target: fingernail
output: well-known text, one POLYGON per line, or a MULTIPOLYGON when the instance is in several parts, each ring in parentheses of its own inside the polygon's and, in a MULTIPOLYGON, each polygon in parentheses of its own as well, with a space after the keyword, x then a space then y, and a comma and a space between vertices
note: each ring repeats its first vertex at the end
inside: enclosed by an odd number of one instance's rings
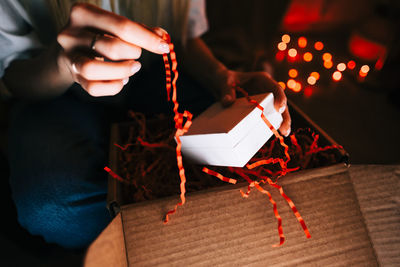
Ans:
POLYGON ((283 106, 279 108, 279 113, 281 113, 282 114, 285 110, 286 109, 286 105, 283 105, 283 106))
POLYGON ((132 67, 131 72, 134 73, 135 73, 140 70, 141 66, 141 63, 139 62, 135 62, 132 67))
POLYGON ((222 101, 225 103, 228 103, 232 101, 232 96, 228 94, 226 95, 225 95, 222 101))
POLYGON ((79 73, 76 67, 76 64, 74 63, 73 62, 71 66, 73 71, 73 72, 78 73, 79 73))
POLYGON ((287 131, 287 132, 285 136, 286 137, 288 137, 289 136, 291 132, 291 128, 290 127, 287 131))
POLYGON ((161 41, 159 47, 160 52, 164 53, 168 53, 170 52, 169 45, 169 44, 163 41, 161 41))
POLYGON ((125 78, 123 81, 123 85, 126 85, 128 83, 129 79, 130 78, 125 78))

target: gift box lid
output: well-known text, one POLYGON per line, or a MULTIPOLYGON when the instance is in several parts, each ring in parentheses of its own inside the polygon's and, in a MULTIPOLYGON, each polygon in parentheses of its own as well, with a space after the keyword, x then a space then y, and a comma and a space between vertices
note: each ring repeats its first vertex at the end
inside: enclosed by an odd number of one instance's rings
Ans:
MULTIPOLYGON (((272 136, 272 132, 261 118, 261 110, 247 100, 243 97, 236 100, 232 106, 225 108, 219 103, 215 103, 193 120, 192 125, 187 133, 180 137, 182 144, 182 150, 183 154, 198 163, 213 165, 242 167, 265 143, 272 136)), ((252 99, 256 100, 264 109, 264 114, 274 127, 278 129, 282 121, 282 116, 275 109, 273 104, 274 98, 272 93, 266 93, 252 96, 252 99)))

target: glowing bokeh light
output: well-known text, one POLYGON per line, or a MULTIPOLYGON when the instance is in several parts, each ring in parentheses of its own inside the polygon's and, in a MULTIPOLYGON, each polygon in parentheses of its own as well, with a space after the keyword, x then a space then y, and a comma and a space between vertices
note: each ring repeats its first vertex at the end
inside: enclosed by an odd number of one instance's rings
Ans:
POLYGON ((298 42, 298 46, 301 48, 305 48, 307 45, 307 39, 304 37, 299 37, 298 42))
POLYGON ((281 51, 283 51, 287 49, 287 44, 284 42, 280 42, 277 47, 279 47, 277 48, 281 51))
POLYGON ((287 43, 289 43, 291 39, 289 35, 288 34, 284 34, 283 36, 282 34, 282 42, 287 43))
POLYGON ((324 47, 323 43, 319 41, 317 41, 316 43, 315 41, 314 47, 316 50, 321 51, 324 47))
POLYGON ((295 92, 300 92, 302 88, 302 86, 300 82, 296 82, 296 83, 293 89, 291 89, 295 92))
POLYGON ((351 70, 353 70, 356 66, 356 65, 355 61, 351 60, 347 63, 347 67, 351 70))
POLYGON ((363 65, 360 70, 360 72, 364 73, 368 73, 370 69, 371 68, 367 65, 363 65))
POLYGON ((296 57, 297 55, 297 50, 293 48, 291 48, 290 50, 289 48, 288 55, 291 57, 296 57))
POLYGON ((296 85, 296 81, 292 79, 289 79, 287 82, 287 87, 291 89, 294 89, 296 85))
POLYGON ((331 61, 332 59, 332 55, 329 53, 324 53, 322 56, 323 61, 331 61))
POLYGON ((306 52, 303 56, 304 61, 308 62, 312 61, 313 57, 313 56, 310 52, 306 52))
POLYGON ((313 88, 310 86, 308 86, 304 88, 304 93, 303 91, 304 96, 309 97, 313 94, 313 88))
POLYGON ((324 63, 324 67, 327 69, 329 69, 333 67, 333 62, 331 61, 325 61, 324 63))
POLYGON ((307 80, 308 84, 313 85, 315 85, 316 81, 317 81, 315 77, 311 76, 309 76, 307 80))
POLYGON ((286 87, 286 84, 284 82, 280 81, 279 83, 278 81, 279 86, 283 89, 287 88, 286 87))
POLYGON ((290 69, 288 73, 289 77, 294 78, 296 78, 298 75, 298 71, 295 69, 290 69))
POLYGON ((335 71, 332 75, 333 80, 338 81, 340 81, 342 77, 342 73, 339 71, 335 71))
POLYGON ((313 72, 309 75, 315 78, 317 80, 319 80, 320 76, 321 75, 317 72, 313 72))
POLYGON ((278 51, 275 56, 276 60, 279 61, 279 62, 284 60, 285 58, 285 53, 282 51, 278 51))
POLYGON ((362 72, 360 69, 359 74, 359 76, 362 77, 366 77, 368 74, 368 72, 362 72))
POLYGON ((339 63, 337 66, 337 70, 343 72, 345 69, 346 71, 346 64, 344 63, 339 63))

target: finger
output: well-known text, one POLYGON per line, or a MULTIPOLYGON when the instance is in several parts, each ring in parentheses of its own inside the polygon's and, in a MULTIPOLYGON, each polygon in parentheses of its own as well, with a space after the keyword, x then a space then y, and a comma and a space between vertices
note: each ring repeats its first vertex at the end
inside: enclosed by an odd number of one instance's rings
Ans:
POLYGON ((268 81, 272 84, 269 85, 274 96, 274 106, 276 110, 277 111, 282 114, 284 114, 283 113, 287 107, 287 98, 284 92, 284 90, 269 74, 265 73, 268 77, 268 81))
POLYGON ((225 90, 222 91, 221 104, 225 107, 231 106, 235 101, 236 99, 236 92, 234 88, 227 88, 229 89, 225 90))
POLYGON ((129 43, 136 45, 154 53, 160 54, 165 53, 169 53, 169 45, 162 38, 152 31, 145 27, 122 16, 104 10, 89 4, 75 4, 71 10, 70 19, 70 25, 73 27, 88 27, 95 28, 101 31, 109 33, 129 43))
POLYGON ((126 42, 116 37, 106 34, 99 34, 86 30, 79 29, 75 28, 67 28, 58 35, 57 40, 66 52, 70 52, 79 48, 90 49, 94 49, 96 53, 109 59, 113 60, 117 60, 138 59, 141 54, 141 48, 135 45, 126 42), (90 47, 93 45, 93 40, 95 40, 94 47, 90 47))
POLYGON ((160 27, 155 27, 151 29, 154 30, 152 31, 156 33, 156 34, 162 38, 163 38, 164 35, 169 33, 164 29, 160 27))
POLYGON ((95 97, 106 96, 110 96, 118 94, 129 80, 129 78, 128 77, 121 80, 96 81, 90 81, 79 75, 77 75, 76 79, 79 84, 91 95, 95 97))
POLYGON ((281 125, 279 129, 280 133, 286 137, 289 136, 289 135, 291 131, 291 119, 288 107, 287 106, 285 110, 282 114, 283 120, 281 125))
POLYGON ((102 61, 91 58, 81 55, 70 57, 71 64, 71 68, 74 73, 78 74, 88 80, 120 80, 125 78, 131 76, 140 70, 141 66, 140 62, 132 60, 119 61, 119 62, 102 61))

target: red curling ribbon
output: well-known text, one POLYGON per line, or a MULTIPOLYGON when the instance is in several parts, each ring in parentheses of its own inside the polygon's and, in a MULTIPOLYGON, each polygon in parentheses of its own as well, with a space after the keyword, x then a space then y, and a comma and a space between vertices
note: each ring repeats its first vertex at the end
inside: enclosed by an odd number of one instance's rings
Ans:
POLYGON ((121 177, 114 172, 108 167, 106 167, 108 166, 104 167, 104 170, 108 172, 113 178, 121 182, 127 183, 126 182, 126 180, 121 177))
POLYGON ((178 207, 183 205, 186 201, 185 196, 186 191, 185 186, 186 181, 185 170, 183 166, 181 148, 181 143, 180 136, 187 132, 192 122, 192 114, 185 110, 183 114, 178 111, 179 105, 177 99, 177 95, 176 82, 178 78, 177 64, 176 55, 174 50, 174 46, 171 42, 170 36, 167 34, 163 34, 163 39, 168 42, 170 50, 169 57, 171 61, 171 67, 169 64, 168 58, 168 54, 163 54, 164 63, 166 71, 166 85, 168 97, 168 100, 170 100, 170 91, 172 86, 172 97, 171 99, 173 103, 174 119, 176 131, 175 134, 175 139, 177 144, 176 149, 177 167, 178 165, 180 180, 181 178, 180 189, 181 193, 180 196, 181 202, 177 203, 173 209, 167 212, 164 222, 166 224, 169 220, 169 216, 175 213, 178 207), (170 67, 174 76, 171 82, 171 74, 170 67), (186 122, 183 124, 184 118, 186 118, 186 122))
POLYGON ((206 173, 214 176, 225 182, 231 183, 232 184, 236 184, 238 180, 230 178, 226 177, 219 173, 209 169, 205 167, 203 167, 202 171, 206 173))
POLYGON ((320 148, 322 147, 317 147, 309 150, 309 151, 306 152, 306 155, 312 154, 324 151, 331 149, 336 149, 334 148, 343 149, 343 147, 339 145, 330 145, 332 146, 327 146, 320 148))
POLYGON ((264 109, 258 102, 253 99, 251 99, 246 91, 242 88, 238 86, 235 86, 236 90, 240 91, 246 98, 250 103, 254 104, 257 108, 261 110, 261 117, 267 126, 279 140, 282 147, 284 147, 284 152, 286 157, 286 161, 280 160, 279 162, 281 166, 282 170, 282 175, 284 175, 287 173, 286 170, 286 166, 287 164, 290 160, 290 156, 288 152, 289 148, 285 143, 283 138, 264 115, 264 109))
POLYGON ((275 183, 269 178, 266 178, 267 182, 272 186, 278 189, 283 198, 287 201, 293 212, 295 216, 299 222, 302 227, 305 234, 307 238, 311 238, 311 236, 307 227, 303 219, 295 206, 295 205, 291 199, 284 193, 283 188, 279 185, 275 183))
POLYGON ((138 137, 137 140, 141 145, 145 147, 156 148, 164 147, 166 148, 170 148, 170 146, 164 143, 149 143, 145 141, 140 137, 138 137))
POLYGON ((262 193, 267 195, 269 199, 269 200, 273 206, 274 215, 278 221, 278 231, 280 239, 280 240, 279 244, 272 245, 274 246, 272 247, 277 247, 282 245, 284 243, 285 239, 285 237, 283 233, 282 223, 282 219, 278 212, 276 203, 273 199, 271 194, 266 190, 260 186, 258 182, 254 182, 254 186, 262 193))
POLYGON ((290 138, 292 143, 296 148, 297 153, 301 154, 302 150, 299 144, 298 143, 296 136, 293 133, 291 136, 290 134, 290 138))
POLYGON ((116 143, 114 143, 114 147, 115 146, 119 148, 124 151, 127 150, 128 147, 133 146, 135 145, 133 144, 127 144, 123 146, 120 145, 116 143))

